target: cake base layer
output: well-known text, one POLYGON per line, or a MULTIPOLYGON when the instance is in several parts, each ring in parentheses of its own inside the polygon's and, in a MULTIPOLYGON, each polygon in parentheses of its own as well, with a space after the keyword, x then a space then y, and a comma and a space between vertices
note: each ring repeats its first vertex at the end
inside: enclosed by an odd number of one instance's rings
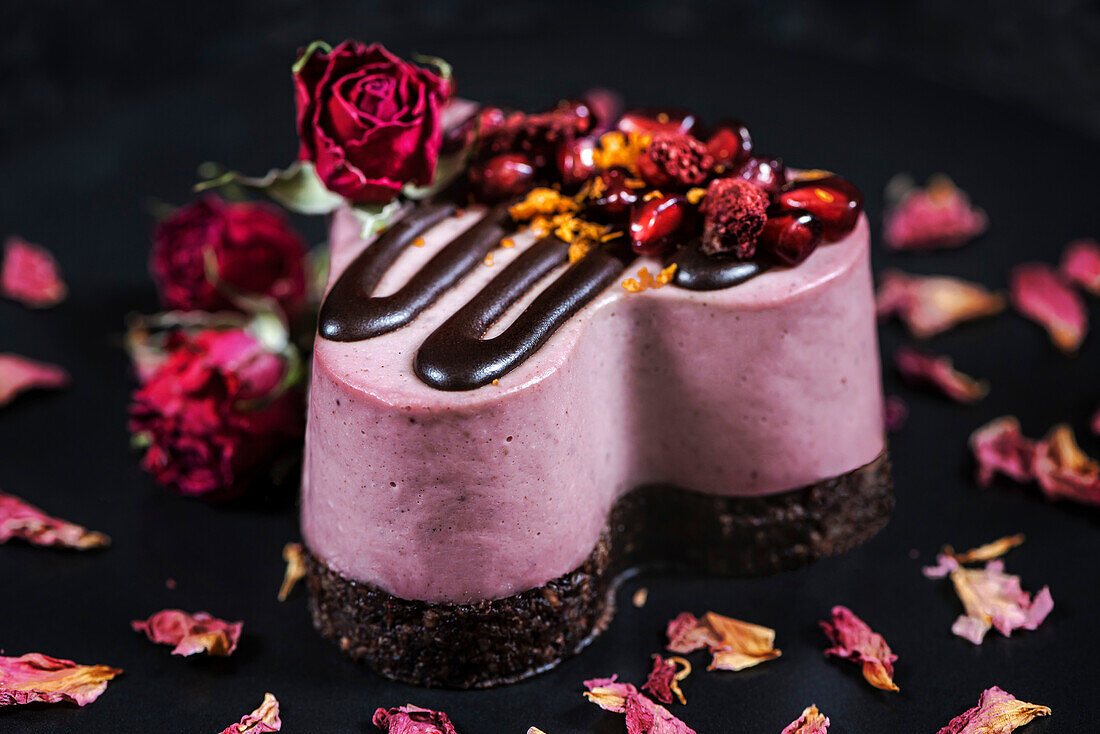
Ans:
POLYGON ((884 451, 876 460, 849 473, 794 490, 766 497, 714 497, 665 486, 644 486, 619 499, 595 549, 582 565, 542 586, 506 598, 470 604, 440 604, 397 598, 370 584, 348 580, 309 553, 307 581, 315 626, 352 658, 364 661, 383 676, 412 684, 461 688, 487 687, 516 681, 548 669, 584 647, 605 628, 614 612, 614 590, 618 579, 633 569, 683 565, 717 574, 758 575, 799 567, 814 560, 851 549, 876 534, 887 523, 894 503, 888 458, 884 451))

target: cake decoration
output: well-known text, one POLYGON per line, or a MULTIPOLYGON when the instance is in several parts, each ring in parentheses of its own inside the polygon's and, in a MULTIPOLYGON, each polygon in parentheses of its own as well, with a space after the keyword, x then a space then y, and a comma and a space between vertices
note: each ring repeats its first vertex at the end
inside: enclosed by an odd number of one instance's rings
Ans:
POLYGON ((17 497, 0 491, 0 545, 13 538, 18 538, 34 545, 62 547, 83 550, 106 547, 110 545, 110 538, 104 533, 89 530, 84 527, 46 514, 36 507, 17 497))
POLYGON ((229 656, 236 650, 243 628, 243 622, 225 622, 203 611, 193 614, 173 609, 166 609, 152 615, 146 620, 136 620, 131 623, 134 631, 143 633, 154 643, 173 646, 172 655, 187 656, 200 653, 216 656, 229 656))
POLYGON ((1004 310, 1007 301, 1001 294, 993 293, 981 285, 952 277, 911 275, 895 270, 888 270, 881 276, 876 299, 876 308, 879 318, 898 317, 914 337, 927 338, 943 332, 962 322, 995 314, 1004 310))
POLYGON ((66 386, 72 381, 67 372, 59 366, 30 359, 16 354, 0 353, 0 407, 9 403, 22 393, 33 390, 58 389, 66 386))
POLYGON ((978 705, 952 719, 938 734, 1010 734, 1038 717, 1048 716, 1052 713, 1049 707, 1028 703, 1020 700, 995 685, 982 693, 978 705))
POLYGON ((955 369, 950 357, 932 354, 906 345, 897 349, 894 355, 894 362, 905 383, 916 386, 931 386, 950 398, 961 403, 973 403, 985 397, 989 391, 989 382, 976 379, 955 369))
POLYGON ((874 631, 848 608, 843 606, 835 606, 831 611, 831 618, 827 621, 823 621, 819 624, 833 645, 825 651, 826 655, 847 659, 862 665, 862 673, 867 682, 876 688, 896 692, 900 690, 893 680, 893 664, 899 658, 891 650, 883 637, 874 631))
POLYGON ((0 706, 21 705, 37 703, 51 704, 63 702, 70 702, 82 707, 94 701, 107 689, 107 683, 124 671, 104 665, 81 665, 69 660, 55 658, 39 653, 28 653, 18 657, 0 656, 0 706))
POLYGON ((742 260, 751 257, 756 252, 756 240, 764 228, 767 218, 768 197, 764 190, 742 179, 728 178, 711 181, 703 200, 704 226, 702 238, 702 249, 708 254, 730 252, 742 260))
POLYGON ((1010 298, 1013 306, 1019 313, 1041 325, 1048 333, 1055 346, 1065 354, 1071 355, 1076 353, 1084 339, 1088 328, 1088 316, 1083 299, 1063 278, 1056 269, 1043 263, 1024 263, 1013 268, 1010 279, 1010 298))
POLYGON ((69 293, 61 274, 59 264, 46 248, 14 236, 8 238, 4 245, 2 257, 0 257, 0 294, 31 308, 48 308, 63 302, 69 293))

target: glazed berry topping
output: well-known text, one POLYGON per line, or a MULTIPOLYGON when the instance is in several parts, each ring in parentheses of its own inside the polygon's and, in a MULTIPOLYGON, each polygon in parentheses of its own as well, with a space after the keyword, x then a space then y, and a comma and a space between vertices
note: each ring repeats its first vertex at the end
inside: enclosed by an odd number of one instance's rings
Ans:
POLYGON ((750 257, 755 253, 757 237, 765 226, 766 212, 769 202, 768 195, 759 187, 743 179, 731 177, 713 180, 708 187, 701 209, 704 215, 704 227, 702 239, 702 248, 707 254, 730 253, 742 259, 750 257))
POLYGON ((598 144, 594 138, 588 137, 562 142, 559 146, 557 153, 557 168, 563 185, 567 188, 575 188, 591 177, 595 171, 595 166, 593 152, 598 144))
POLYGON ((469 180, 475 194, 481 201, 492 202, 501 201, 522 194, 534 186, 535 169, 528 157, 518 153, 504 153, 492 157, 471 167, 469 171, 469 180))
POLYGON ((696 127, 697 119, 693 113, 682 109, 662 108, 649 108, 628 110, 619 119, 617 126, 622 132, 649 133, 661 131, 670 132, 689 133, 696 127))
POLYGON ((768 219, 758 239, 758 244, 761 255, 782 265, 790 267, 801 263, 815 250, 822 240, 822 221, 808 210, 787 210, 774 208, 768 211, 768 219))
POLYGON ((737 176, 758 186, 774 196, 787 181, 785 167, 780 159, 765 156, 753 155, 748 158, 739 168, 736 173, 737 176))
POLYGON ((715 125, 706 143, 707 150, 714 159, 716 165, 722 166, 729 170, 736 170, 749 158, 753 150, 753 142, 747 126, 739 120, 726 120, 715 125))
POLYGON ((555 109, 548 112, 529 114, 518 112, 511 113, 498 125, 482 133, 481 153, 484 158, 503 153, 524 153, 537 170, 553 162, 559 144, 582 135, 588 123, 587 119, 578 117, 573 109, 555 109))
POLYGON ((613 224, 625 224, 630 216, 633 206, 640 198, 638 191, 627 185, 629 175, 621 169, 610 169, 599 174, 598 193, 587 205, 586 214, 596 221, 613 224))
POLYGON ((775 201, 785 209, 803 209, 816 215, 821 222, 823 239, 827 242, 834 242, 841 239, 853 230, 862 211, 863 197, 858 188, 841 177, 834 175, 829 175, 824 177, 798 181, 787 184, 778 194, 775 201))
POLYGON ((690 135, 673 132, 655 132, 645 150, 637 158, 637 168, 642 178, 653 187, 660 188, 672 186, 685 187, 698 185, 704 182, 708 176, 713 165, 713 159, 702 142, 690 135))
POLYGON ((670 251, 675 245, 678 239, 685 236, 691 229, 690 205, 684 197, 676 195, 654 197, 636 206, 632 215, 629 229, 633 251, 644 256, 660 256, 670 251))

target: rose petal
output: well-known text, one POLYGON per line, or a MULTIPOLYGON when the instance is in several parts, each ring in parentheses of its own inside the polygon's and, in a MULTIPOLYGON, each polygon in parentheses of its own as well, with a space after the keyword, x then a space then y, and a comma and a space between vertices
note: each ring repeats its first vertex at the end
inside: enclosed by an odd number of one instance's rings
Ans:
POLYGON ((988 383, 983 380, 977 380, 953 368, 953 362, 949 357, 929 354, 909 347, 901 347, 895 352, 894 359, 896 367, 904 380, 911 385, 924 385, 933 387, 955 401, 962 403, 973 403, 985 396, 989 391, 988 383))
POLYGON ((1061 271, 1067 279, 1094 295, 1100 296, 1100 243, 1091 238, 1076 240, 1068 244, 1063 253, 1061 264, 1061 271))
POLYGON ((5 405, 22 392, 35 389, 55 389, 69 385, 70 378, 65 370, 57 366, 32 360, 11 353, 0 353, 0 406, 5 405))
POLYGON ((628 734, 696 734, 693 730, 674 716, 665 708, 642 695, 633 685, 617 683, 617 675, 610 678, 585 681, 585 686, 590 689, 584 693, 585 697, 605 710, 625 714, 625 722, 628 734))
POLYGON ((6 242, 0 270, 0 294, 33 308, 42 308, 55 305, 66 299, 67 287, 61 277, 58 264, 50 252, 41 246, 29 243, 17 237, 11 237, 6 242))
POLYGON ((773 648, 775 633, 773 629, 708 612, 701 621, 686 611, 670 622, 667 629, 669 640, 668 649, 673 652, 685 653, 706 647, 714 654, 708 670, 720 669, 738 671, 778 657, 782 651, 773 648))
POLYGON ((12 538, 17 537, 35 545, 67 547, 82 550, 110 546, 110 538, 105 534, 89 530, 79 525, 47 515, 36 507, 15 496, 0 492, 0 544, 12 538))
POLYGON ((191 614, 178 610, 167 609, 156 613, 147 620, 134 620, 131 627, 136 631, 145 633, 150 640, 156 643, 175 646, 171 654, 185 656, 203 652, 215 656, 229 656, 236 649, 243 627, 243 622, 230 623, 216 618, 205 612, 191 614))
POLYGON ((1035 717, 1051 715, 1051 708, 1021 701, 996 686, 984 691, 977 706, 952 719, 938 734, 1009 734, 1018 728, 1030 723, 1035 717))
POLYGON ((666 660, 659 655, 653 655, 653 667, 642 689, 658 701, 665 704, 671 704, 674 696, 682 704, 686 704, 686 699, 679 685, 680 681, 690 675, 692 669, 690 663, 682 657, 671 657, 666 660))
POLYGON ((1010 550, 1022 544, 1026 538, 1023 534, 1014 534, 1016 535, 1002 537, 990 542, 955 555, 949 547, 944 550, 951 554, 958 563, 963 564, 986 562, 1002 556, 1010 550))
POLYGON ((1019 577, 1004 573, 1002 560, 989 561, 984 569, 971 569, 960 567, 951 572, 950 577, 966 612, 952 626, 953 633, 980 645, 991 626, 1008 637, 1014 629, 1035 630, 1053 608, 1053 601, 1048 588, 1044 587, 1033 599, 1028 593, 1022 590, 1019 577))
POLYGON ((373 725, 390 734, 456 734, 455 728, 445 713, 424 708, 410 704, 404 706, 390 709, 378 708, 372 718, 373 725))
POLYGON ((1100 505, 1100 465, 1080 449, 1076 442, 1072 428, 1064 423, 1052 429, 1044 439, 1037 444, 1034 458, 1033 471, 1041 489, 1048 498, 1069 500, 1096 505, 1100 505))
POLYGON ((235 723, 223 730, 220 734, 259 734, 267 732, 277 732, 281 730, 279 703, 273 694, 266 692, 263 701, 252 713, 242 717, 239 723, 235 723))
POLYGON ((279 601, 285 601, 293 589, 306 573, 306 569, 302 543, 287 543, 283 549, 283 558, 286 562, 284 578, 277 597, 279 601))
POLYGON ((898 691, 899 689, 892 679, 893 673, 893 663, 897 659, 882 636, 872 631, 868 625, 847 608, 842 606, 835 606, 831 612, 831 621, 820 621, 820 625, 834 646, 826 649, 824 654, 844 658, 862 664, 863 674, 866 680, 874 687, 885 690, 898 691))
POLYGON ((887 198, 892 201, 884 216, 884 240, 887 247, 897 250, 925 250, 960 246, 985 232, 988 227, 988 219, 984 211, 971 205, 969 197, 945 175, 939 174, 930 178, 926 189, 915 187, 907 177, 896 176, 887 186, 887 198))
POLYGON ((784 728, 781 734, 826 734, 831 722, 829 718, 820 713, 820 712, 814 704, 804 709, 800 717, 784 728))
POLYGON ((1094 434, 1100 435, 1100 408, 1098 408, 1096 412, 1093 416, 1091 422, 1091 429, 1094 434))
POLYGON ((0 706, 34 703, 55 703, 66 701, 83 706, 97 699, 106 689, 108 682, 123 671, 103 665, 78 665, 72 661, 54 658, 38 653, 29 653, 19 657, 0 657, 0 706))
POLYGON ((1088 321, 1084 303, 1079 294, 1064 282, 1057 270, 1043 263, 1026 263, 1013 269, 1010 280, 1010 294, 1013 305, 1021 314, 1043 326, 1048 332, 1053 343, 1063 352, 1071 354, 1078 350, 1087 332, 1088 321))
POLYGON ((1018 420, 1011 416, 1002 416, 973 431, 968 442, 977 463, 977 481, 982 486, 988 486, 999 472, 1019 482, 1028 482, 1035 478, 1033 467, 1035 458, 1036 444, 1022 435, 1018 420))
POLYGON ((977 284, 951 277, 910 275, 892 269, 882 275, 876 297, 876 311, 880 319, 896 315, 916 338, 925 338, 941 333, 962 322, 998 313, 1005 308, 1005 298, 977 284))
POLYGON ((894 395, 886 397, 884 401, 884 425, 888 433, 897 433, 903 428, 908 416, 908 405, 901 397, 894 395))

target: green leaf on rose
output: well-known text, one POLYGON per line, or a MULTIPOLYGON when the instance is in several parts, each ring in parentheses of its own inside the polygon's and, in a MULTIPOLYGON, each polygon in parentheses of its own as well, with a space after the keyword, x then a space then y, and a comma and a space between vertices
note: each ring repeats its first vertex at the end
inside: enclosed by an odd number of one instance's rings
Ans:
POLYGON ((344 203, 343 197, 327 189, 310 161, 297 161, 285 169, 273 169, 261 177, 249 177, 234 171, 228 171, 218 176, 196 184, 194 190, 198 192, 234 185, 264 193, 288 209, 297 213, 309 215, 324 214, 332 212, 344 203))
POLYGON ((429 55, 415 54, 412 59, 422 66, 430 66, 435 67, 438 76, 446 81, 451 79, 453 75, 453 68, 451 64, 439 57, 429 55))
POLYGON ((368 237, 386 228, 403 209, 403 203, 396 198, 385 204, 352 204, 349 208, 350 212, 359 220, 361 227, 361 237, 368 237))
POLYGON ((292 73, 296 74, 300 72, 311 56, 319 50, 321 50, 325 53, 332 53, 332 46, 325 41, 315 40, 309 44, 292 66, 292 73))

